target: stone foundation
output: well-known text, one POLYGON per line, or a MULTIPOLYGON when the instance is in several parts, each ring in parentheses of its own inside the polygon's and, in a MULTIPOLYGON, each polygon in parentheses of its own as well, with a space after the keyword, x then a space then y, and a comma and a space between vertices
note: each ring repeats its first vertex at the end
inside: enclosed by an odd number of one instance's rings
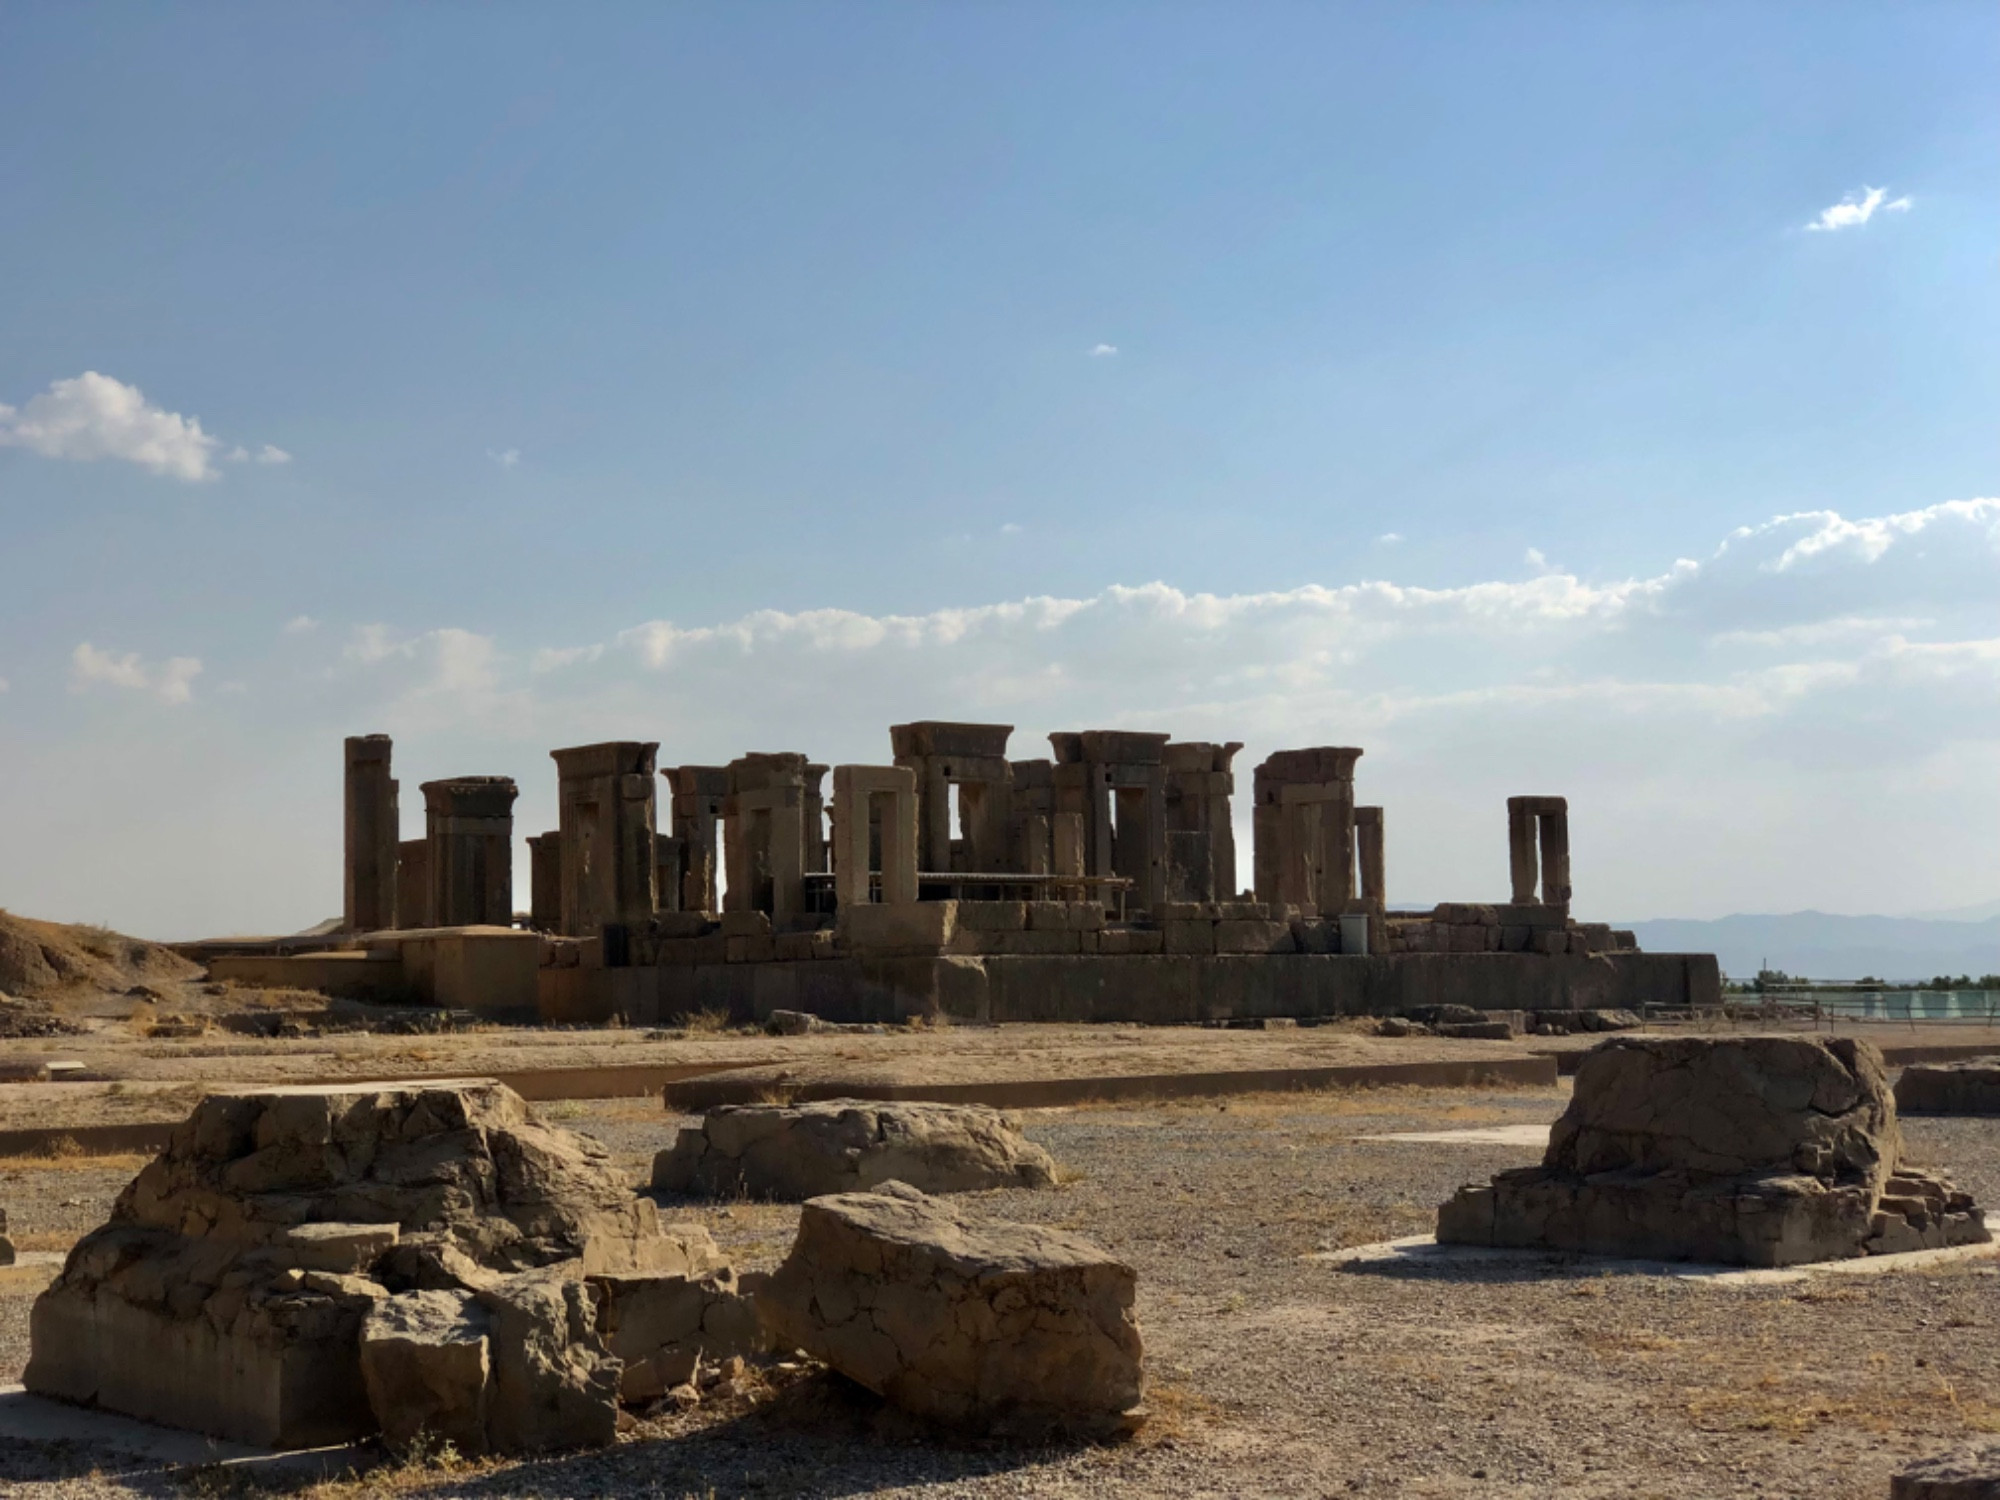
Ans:
POLYGON ((1864 1041, 1783 1038, 1620 1038, 1595 1047, 1580 1063, 1570 1105, 1556 1125, 1542 1166, 1502 1172, 1486 1185, 1463 1188, 1438 1213, 1439 1242, 1545 1249, 1629 1257, 1775 1266, 1983 1242, 1991 1238, 1973 1201, 1941 1175, 1900 1164, 1900 1132, 1878 1052, 1864 1041))

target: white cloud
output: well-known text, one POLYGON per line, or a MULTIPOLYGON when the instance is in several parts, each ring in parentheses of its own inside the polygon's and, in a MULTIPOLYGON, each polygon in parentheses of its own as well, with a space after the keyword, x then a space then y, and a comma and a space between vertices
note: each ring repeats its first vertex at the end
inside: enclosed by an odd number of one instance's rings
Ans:
POLYGON ((108 457, 134 463, 156 473, 194 482, 215 477, 213 458, 221 443, 203 431, 198 419, 163 410, 149 403, 140 389, 90 370, 73 379, 60 379, 18 409, 0 403, 0 446, 20 446, 47 457, 87 461, 108 457))
POLYGON ((517 448, 510 448, 498 451, 488 450, 488 457, 503 467, 510 468, 517 467, 521 460, 521 451, 517 448))
POLYGON ((1813 220, 1804 226, 1808 231, 1831 232, 1867 224, 1878 211, 1889 213, 1907 212, 1913 205, 1913 199, 1907 195, 1887 200, 1886 189, 1866 187, 1860 195, 1850 193, 1839 202, 1826 208, 1813 220))
POLYGON ((1116 356, 1119 352, 1118 347, 1108 343, 1097 343, 1088 352, 1091 358, 1100 358, 1116 356))
POLYGON ((71 691, 81 693, 99 685, 148 694, 167 704, 184 704, 192 699, 192 681, 204 668, 199 658, 174 657, 156 666, 147 664, 136 652, 120 655, 100 650, 86 641, 75 648, 71 660, 71 691))
POLYGON ((1010 536, 1022 534, 1024 529, 1022 525, 1015 522, 1004 522, 998 529, 1000 534, 1010 536))
POLYGON ((284 634, 304 634, 318 629, 319 621, 309 616, 301 614, 287 621, 282 628, 284 634))
POLYGON ((255 462, 262 465, 282 465, 292 463, 292 454, 272 444, 265 444, 260 447, 255 455, 255 462))
POLYGON ((1381 534, 1377 539, 1379 544, 1393 546, 1401 543, 1406 539, 1402 534, 1392 531, 1381 534))

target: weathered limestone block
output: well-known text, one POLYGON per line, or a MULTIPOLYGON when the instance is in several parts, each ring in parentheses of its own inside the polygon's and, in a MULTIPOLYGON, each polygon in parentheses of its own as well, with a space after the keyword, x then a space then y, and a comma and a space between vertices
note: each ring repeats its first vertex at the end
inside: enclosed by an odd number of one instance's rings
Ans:
POLYGON ((5 1209, 0 1207, 0 1266, 13 1265, 16 1260, 16 1248, 8 1235, 8 1222, 5 1209))
POLYGON ((2000 1445, 1968 1449, 1915 1462, 1892 1477, 1889 1500, 2000 1500, 2000 1445))
POLYGON ((768 1347, 752 1299, 740 1290, 733 1269, 720 1264, 697 1274, 590 1278, 590 1285, 598 1306, 598 1326, 610 1351, 622 1364, 620 1398, 627 1403, 647 1402, 692 1379, 700 1361, 718 1362, 731 1357, 759 1355, 768 1347))
POLYGON ((1141 1419, 1142 1343, 1133 1312, 1136 1277, 1132 1269, 1081 1237, 1037 1226, 973 1220, 899 1182, 875 1192, 815 1198, 804 1207, 797 1240, 759 1302, 777 1345, 802 1349, 895 1404, 932 1420, 977 1430, 1127 1432, 1141 1419))
POLYGON ((585 1283, 550 1271, 521 1273, 477 1295, 491 1318, 492 1371, 487 1400, 487 1432, 490 1445, 500 1452, 531 1453, 609 1444, 615 1440, 621 1367, 597 1335, 593 1302, 585 1283))
POLYGON ((488 1389, 491 1375, 490 1316, 471 1292, 419 1289, 386 1298, 369 1311, 360 1330, 360 1364, 369 1402, 389 1446, 398 1452, 424 1437, 447 1441, 468 1456, 487 1452, 488 1389))
POLYGON ((1987 1057, 1958 1062, 1908 1065, 1894 1089, 1897 1106, 1903 1113, 1980 1116, 2000 1115, 2000 1057, 1987 1057))
POLYGON ((539 1123, 515 1093, 488 1079, 279 1089, 210 1095, 176 1128, 168 1145, 120 1194, 108 1223, 81 1240, 32 1313, 32 1352, 25 1380, 34 1391, 241 1441, 286 1447, 338 1441, 375 1431, 360 1355, 363 1326, 390 1294, 422 1290, 494 1294, 515 1274, 550 1266, 581 1296, 584 1273, 685 1272, 714 1254, 705 1232, 663 1229, 653 1202, 635 1197, 598 1143, 539 1123))
POLYGON ((682 1129, 674 1146, 655 1157, 652 1181, 654 1190, 725 1197, 738 1195, 794 1201, 901 1180, 934 1192, 959 1192, 1001 1187, 1046 1188, 1054 1184, 1055 1163, 1044 1150, 1020 1136, 1019 1121, 992 1108, 931 1103, 839 1100, 793 1106, 771 1105, 726 1106, 708 1112, 701 1126, 682 1129))
POLYGON ((1899 1165, 1900 1137, 1879 1054, 1866 1042, 1779 1037, 1665 1039, 1620 1037, 1601 1044, 1581 1059, 1570 1105, 1554 1128, 1542 1166, 1499 1173, 1489 1185, 1463 1188, 1439 1212, 1440 1242, 1537 1247, 1602 1254, 1774 1266, 1989 1240, 1973 1200, 1939 1176, 1899 1165))

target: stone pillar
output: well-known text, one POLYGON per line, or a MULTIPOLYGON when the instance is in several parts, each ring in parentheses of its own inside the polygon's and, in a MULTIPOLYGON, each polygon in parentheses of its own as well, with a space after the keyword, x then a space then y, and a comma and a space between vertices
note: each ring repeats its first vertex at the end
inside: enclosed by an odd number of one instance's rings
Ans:
POLYGON ((1051 867, 1050 818, 1055 809, 1052 761, 1044 760, 1010 761, 1010 828, 1008 840, 1008 861, 1003 868, 1024 873, 1047 873, 1051 867))
POLYGON ((1085 874, 1122 876, 1132 881, 1127 898, 1128 910, 1149 911, 1167 898, 1166 735, 1123 731, 1056 732, 1050 735, 1055 761, 1053 772, 1057 810, 1082 816, 1085 874))
POLYGON ((683 893, 683 876, 685 865, 685 846, 681 838, 661 833, 656 839, 656 873, 655 888, 660 910, 680 910, 683 893))
POLYGON ((398 784, 390 775, 392 742, 388 735, 372 734, 345 739, 343 923, 348 932, 388 930, 396 925, 399 824, 398 784))
POLYGON ((518 794, 513 778, 497 776, 455 778, 425 783, 431 926, 512 925, 512 806, 518 794))
POLYGON ((1568 907, 1571 900, 1569 839, 1566 799, 1553 797, 1545 800, 1545 805, 1538 818, 1541 865, 1541 893, 1545 905, 1568 907))
POLYGON ((591 938, 608 926, 635 927, 649 921, 656 908, 655 781, 655 742, 607 742, 552 751, 559 777, 559 817, 562 840, 561 933, 591 938))
POLYGON ((830 768, 826 765, 808 764, 805 771, 803 809, 805 843, 804 852, 804 868, 809 873, 825 873, 829 870, 823 785, 830 768))
POLYGON ((560 830, 527 838, 531 859, 531 926, 538 932, 555 933, 560 931, 562 881, 562 844, 560 830))
MULTIPOLYGON (((1085 873, 1085 822, 1081 813, 1057 811, 1051 818, 1052 874, 1080 879, 1085 873)), ((1072 887, 1060 887, 1053 893, 1057 899, 1084 900, 1085 888, 1080 884, 1072 887)))
POLYGON ((1507 802, 1511 902, 1523 905, 1535 903, 1538 868, 1536 845, 1536 818, 1530 807, 1535 799, 1527 797, 1510 797, 1507 802))
POLYGON ((881 904, 899 904, 917 901, 918 794, 915 773, 907 767, 836 766, 833 771, 833 869, 837 904, 842 908, 871 902, 871 848, 880 841, 881 904))
POLYGON ((1231 763, 1241 743, 1171 742, 1163 749, 1166 772, 1166 826, 1170 852, 1169 899, 1199 901, 1231 900, 1236 896, 1236 863, 1230 802, 1234 787, 1231 763))
POLYGON ((1360 883, 1360 899, 1379 909, 1386 905, 1385 856, 1385 833, 1382 808, 1378 806, 1356 807, 1354 813, 1360 883))
POLYGON ((401 841, 398 846, 398 894, 396 926, 400 929, 419 929, 431 926, 431 892, 429 870, 429 842, 427 838, 401 841))
POLYGON ((680 910, 713 913, 718 911, 719 838, 723 809, 729 790, 728 768, 713 766, 683 766, 660 771, 671 791, 671 825, 674 836, 682 843, 680 910))
POLYGON ((1339 915, 1354 899, 1355 848, 1354 765, 1363 751, 1349 747, 1319 747, 1276 752, 1255 770, 1253 784, 1253 860, 1256 899, 1267 904, 1312 907, 1325 917, 1339 915))
POLYGON ((917 783, 919 870, 928 873, 1001 871, 1008 868, 1010 855, 1012 767, 1005 757, 1012 726, 929 721, 891 726, 894 763, 913 772, 917 783), (958 789, 960 827, 952 827, 951 788, 958 789))
POLYGON ((765 911, 777 926, 804 910, 805 836, 804 819, 806 756, 790 753, 748 755, 732 762, 728 768, 729 792, 723 807, 723 837, 726 885, 723 908, 727 911, 765 911))
POLYGON ((1571 899, 1567 805, 1564 797, 1541 795, 1508 798, 1510 876, 1513 903, 1567 907, 1571 899))

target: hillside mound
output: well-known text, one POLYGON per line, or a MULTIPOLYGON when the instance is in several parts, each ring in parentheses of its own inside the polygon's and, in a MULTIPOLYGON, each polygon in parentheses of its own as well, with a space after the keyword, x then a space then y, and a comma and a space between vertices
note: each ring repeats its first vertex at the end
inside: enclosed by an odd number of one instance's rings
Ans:
POLYGON ((137 986, 153 987, 200 980, 204 969, 161 945, 96 926, 44 922, 0 911, 0 993, 27 999, 48 998, 67 991, 127 992, 137 986))

